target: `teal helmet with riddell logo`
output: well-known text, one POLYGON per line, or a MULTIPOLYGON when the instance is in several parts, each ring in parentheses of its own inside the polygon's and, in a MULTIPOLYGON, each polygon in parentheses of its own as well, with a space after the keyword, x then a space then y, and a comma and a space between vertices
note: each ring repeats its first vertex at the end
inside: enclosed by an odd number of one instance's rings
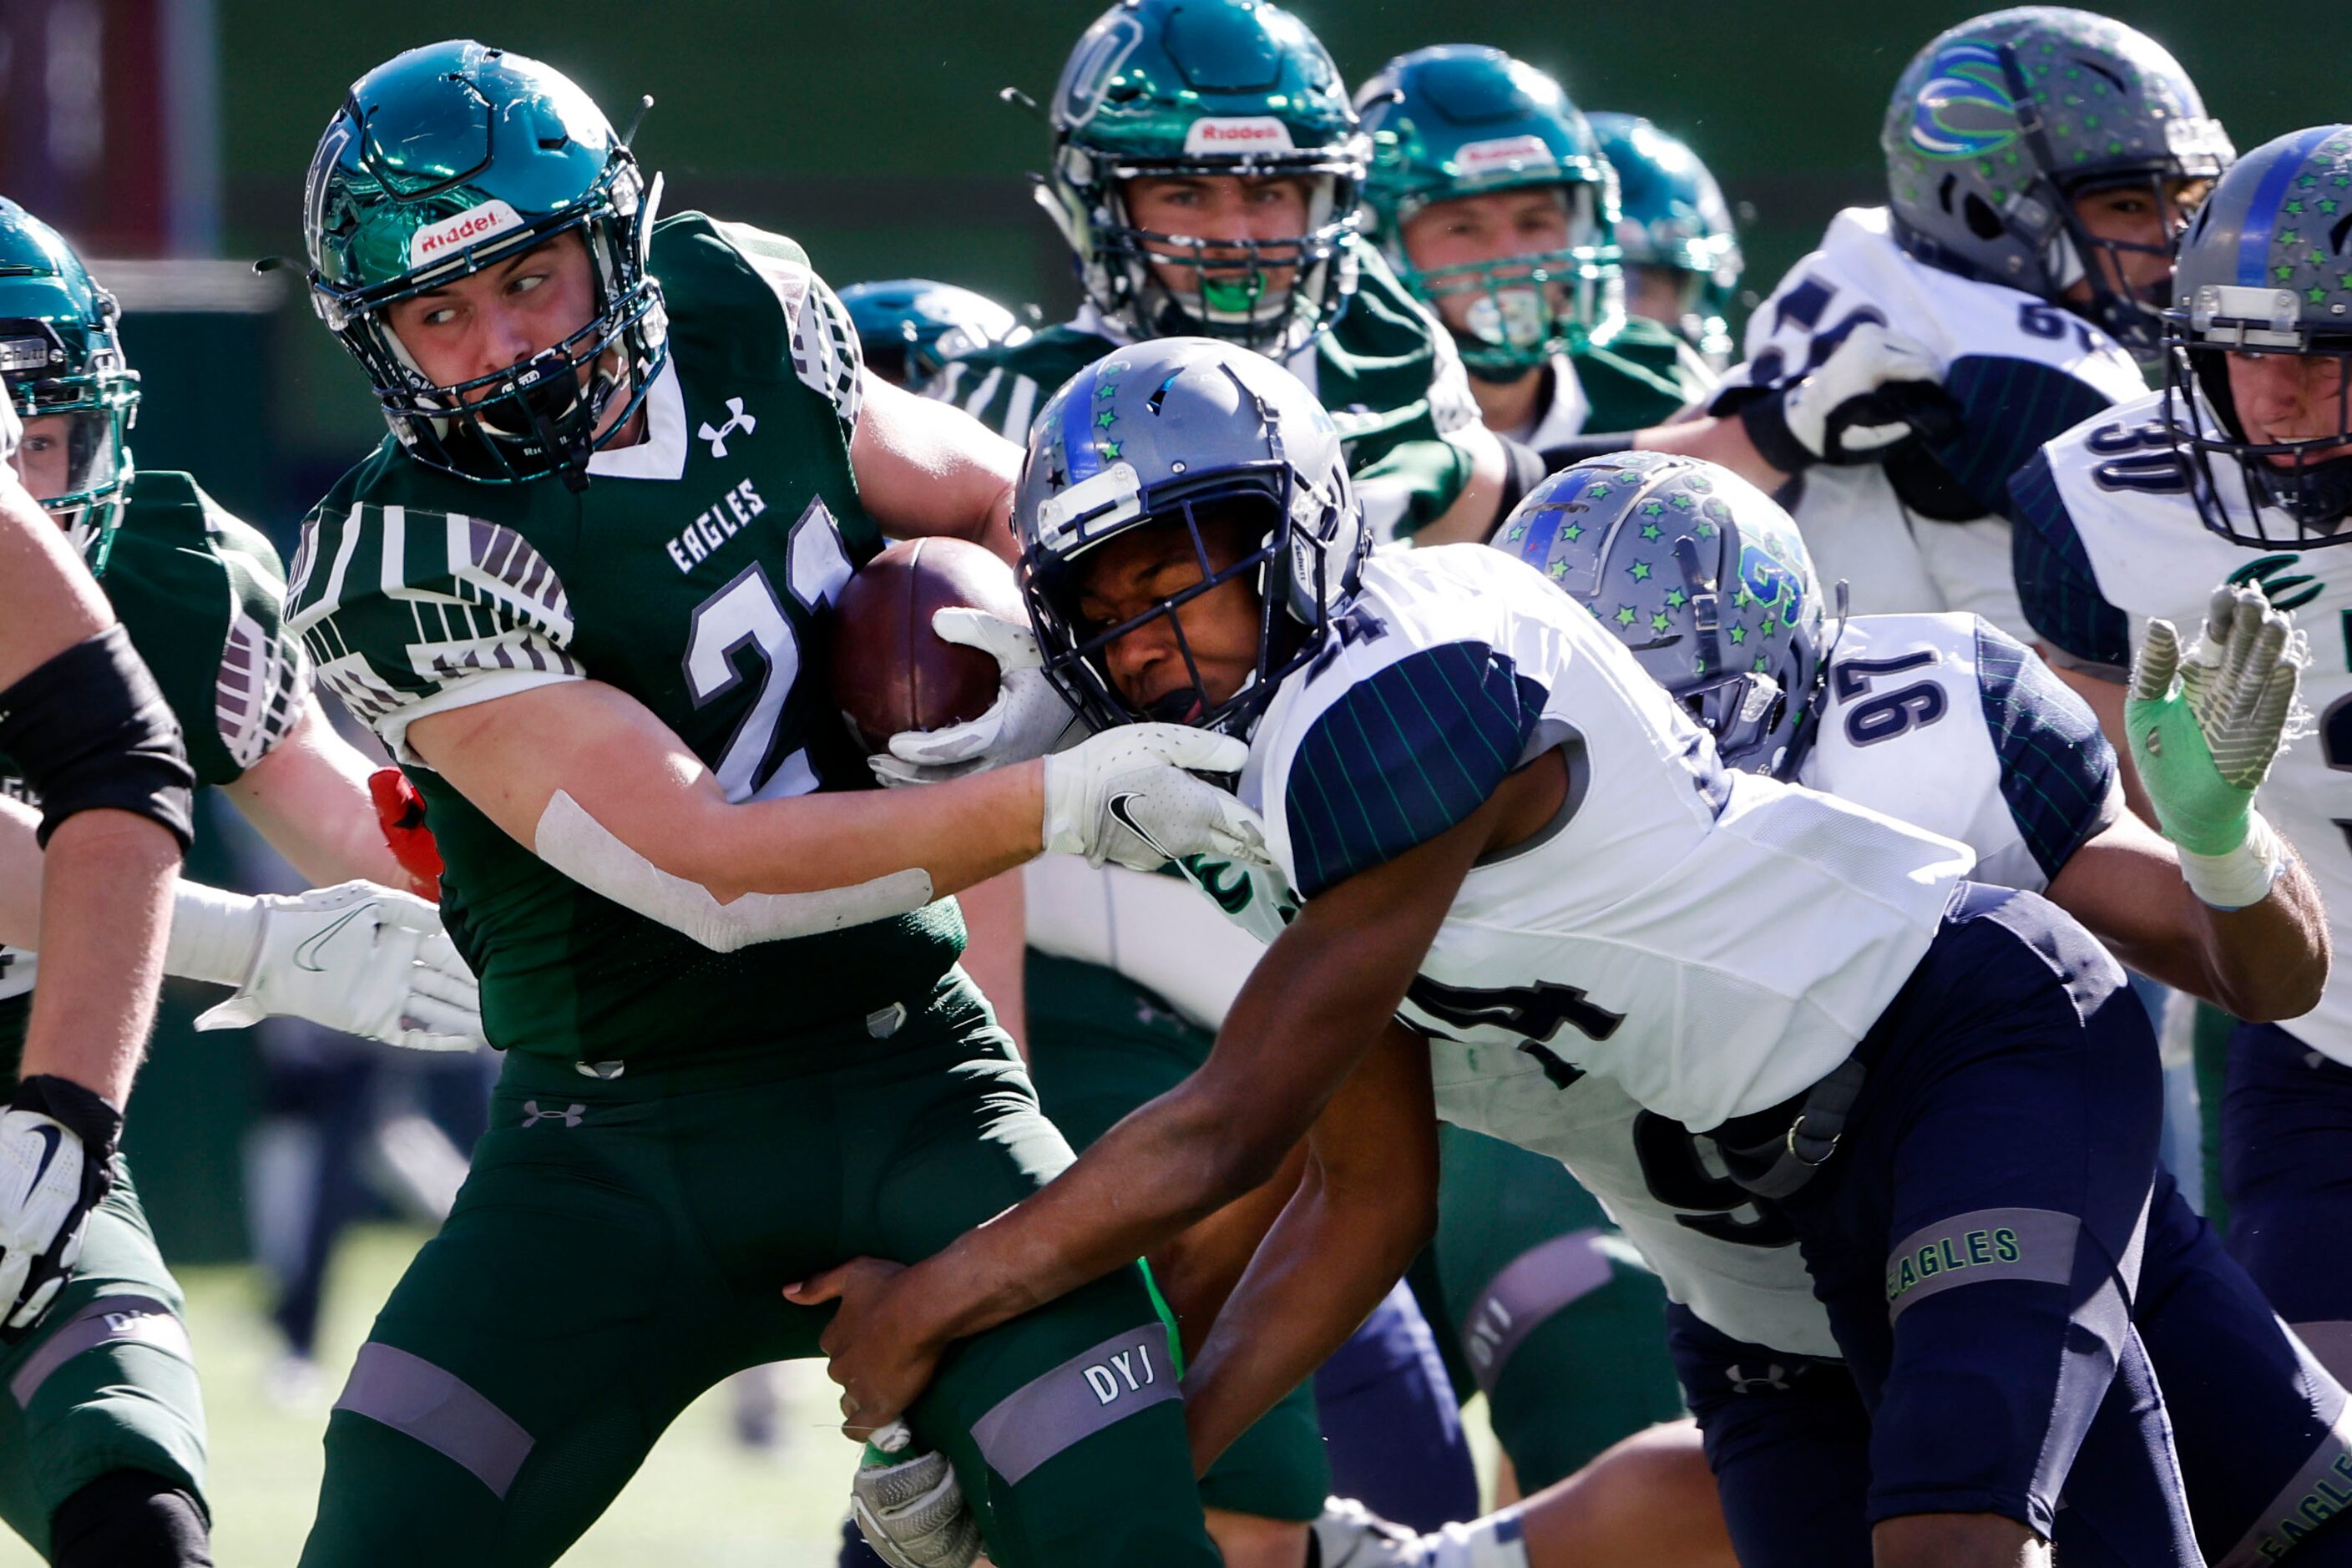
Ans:
POLYGON ((1586 340, 1606 342, 1622 325, 1625 312, 1616 231, 1619 217, 1617 180, 1588 121, 1552 77, 1493 47, 1444 44, 1392 58, 1358 90, 1358 108, 1373 147, 1366 196, 1382 253, 1411 290, 1434 307, 1450 299, 1467 297, 1466 329, 1454 331, 1465 368, 1490 379, 1511 381, 1586 340), (1414 266, 1402 241, 1405 224, 1433 203, 1527 189, 1556 190, 1566 205, 1568 244, 1560 248, 1429 268, 1414 266))
POLYGON ((1552 475, 1524 497, 1491 542, 1541 570, 1622 639, 1642 665, 1711 732, 1728 765, 1785 777, 1792 774, 1824 675, 1828 646, 1826 605, 1808 552, 1794 522, 1776 501, 1729 470, 1693 457, 1644 451, 1628 451, 1587 459, 1552 475))
POLYGON ((667 357, 667 312, 646 260, 659 180, 649 188, 629 150, 589 97, 559 71, 521 56, 462 39, 409 50, 356 80, 320 140, 308 178, 304 219, 312 305, 368 374, 392 433, 419 459, 468 479, 503 484, 562 474, 569 483, 584 484, 588 454, 627 423, 667 357), (569 233, 582 237, 592 264, 594 311, 576 331, 521 363, 443 386, 425 375, 385 319, 390 306, 569 233))
POLYGON ((1664 275, 1675 303, 1675 315, 1664 322, 1718 370, 1729 365, 1736 349, 1729 323, 1744 264, 1730 208, 1712 174, 1688 145, 1637 114, 1596 110, 1587 117, 1619 181, 1620 216, 1615 230, 1631 296, 1639 298, 1644 273, 1664 275))
POLYGON ((1017 345, 1032 334, 1010 309, 973 290, 922 278, 862 282, 840 289, 838 296, 857 334, 866 368, 896 385, 919 388, 934 377, 946 363, 988 347, 1017 345))
POLYGON ((126 441, 140 401, 139 374, 125 363, 118 331, 120 310, 114 296, 96 282, 79 258, 54 229, 14 202, 0 196, 0 384, 26 427, 14 462, 28 488, 68 533, 94 572, 103 572, 134 468, 126 441))
POLYGON ((2167 313, 2166 420, 2176 453, 2159 463, 2121 457, 2101 468, 2101 482, 2177 489, 2186 484, 2209 530, 2250 547, 2302 549, 2352 543, 2352 125, 2330 123, 2291 132, 2248 153, 2218 184, 2184 236, 2178 268, 2177 305, 2167 313), (2236 403, 2227 366, 2231 354, 2284 356, 2333 365, 2333 374, 2316 378, 2326 428, 2305 437, 2263 441, 2252 438, 2236 403), (2217 467, 2234 468, 2236 483, 2224 485, 2217 467))
POLYGON ((1282 360, 1327 331, 1356 288, 1358 201, 1366 146, 1331 57, 1296 16, 1262 0, 1121 0, 1087 29, 1066 63, 1050 105, 1054 153, 1037 196, 1072 249, 1086 298, 1106 320, 1132 339, 1202 334, 1282 360), (1125 189, 1135 179, 1218 177, 1296 178, 1305 183, 1307 215, 1303 233, 1276 239, 1231 239, 1148 231, 1132 221, 1125 189))
POLYGON ((2166 297, 2119 290, 2116 271, 2130 253, 2171 255, 2171 247, 2099 238, 2078 219, 2073 203, 2089 192, 2124 185, 2147 187, 2177 234, 2189 216, 2168 190, 2171 182, 2217 179, 2234 159, 2234 148, 2178 61, 2152 38, 2115 19, 2065 6, 2032 5, 1980 16, 1944 32, 1912 58, 1892 95, 1882 132, 1895 231, 1909 250, 1935 265, 2068 305, 2145 359, 2158 350, 2166 297), (2071 305, 2063 296, 2086 279, 2089 302, 2071 305))

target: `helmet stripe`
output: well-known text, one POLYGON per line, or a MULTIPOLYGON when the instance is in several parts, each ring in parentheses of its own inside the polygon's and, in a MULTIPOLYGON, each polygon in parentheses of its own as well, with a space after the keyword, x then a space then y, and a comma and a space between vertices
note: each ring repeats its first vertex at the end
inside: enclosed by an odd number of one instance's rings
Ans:
POLYGON ((2241 229, 2238 260, 2238 282, 2242 286, 2261 286, 2269 283, 2269 252, 2281 206, 2311 155, 2339 129, 2336 125, 2325 125, 2309 129, 2296 139, 2288 155, 2278 158, 2265 173, 2250 203, 2241 229))
POLYGON ((1097 401, 1097 389, 1103 367, 1100 361, 1084 370, 1063 396, 1061 432, 1065 461, 1069 480, 1074 483, 1101 472, 1103 466, 1094 439, 1097 401))

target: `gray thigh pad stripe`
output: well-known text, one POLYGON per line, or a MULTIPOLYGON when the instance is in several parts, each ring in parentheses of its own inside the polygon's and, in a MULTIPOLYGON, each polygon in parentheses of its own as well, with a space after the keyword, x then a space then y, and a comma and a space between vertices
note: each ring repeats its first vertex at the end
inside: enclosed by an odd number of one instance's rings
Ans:
POLYGON ((1169 1362, 1166 1331, 1156 1320, 1126 1333, 1113 1336, 1054 1368, 1001 1399, 972 1426, 972 1436, 984 1459, 1010 1483, 1016 1484, 1054 1456, 1146 1407, 1181 1397, 1169 1362))
POLYGON ((419 1441, 468 1470, 503 1500, 535 1441, 529 1432, 467 1384, 424 1359, 384 1343, 371 1342, 362 1346, 348 1384, 334 1407, 368 1417, 419 1441))
POLYGON ((184 1323, 171 1307, 152 1298, 128 1294, 99 1297, 57 1326, 10 1378, 10 1392, 20 1408, 26 1408, 45 1381, 72 1357, 107 1343, 134 1342, 149 1345, 193 1363, 193 1350, 184 1323))
POLYGON ((1892 1320, 1921 1300, 1960 1286, 2000 1280, 2019 1280, 2064 1285, 2072 1279, 2081 1222, 2077 1215, 2032 1208, 1999 1208, 1959 1214, 1919 1229, 1890 1252, 1885 1289, 1892 1320))
POLYGON ((1612 1268, 1598 1227, 1588 1227, 1551 1239, 1520 1255, 1496 1275, 1477 1298, 1459 1331, 1479 1390, 1491 1394, 1507 1362, 1525 1339, 1557 1311, 1611 1281, 1612 1268))
MULTIPOLYGON (((2330 1427, 2304 1465, 2227 1554, 2215 1560, 2215 1568, 2255 1568, 2282 1559, 2304 1537, 2352 1503, 2352 1404, 2339 1394, 2330 1427)), ((2322 1384, 2328 1380, 2307 1349, 2304 1351, 2306 1373, 2322 1384)))

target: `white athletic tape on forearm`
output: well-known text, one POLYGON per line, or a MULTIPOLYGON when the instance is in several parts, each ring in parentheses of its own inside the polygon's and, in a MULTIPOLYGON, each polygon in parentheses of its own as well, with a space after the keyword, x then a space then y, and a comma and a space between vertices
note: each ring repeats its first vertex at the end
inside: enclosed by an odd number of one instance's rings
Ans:
POLYGON ((2209 906, 2224 912, 2247 908, 2265 900, 2287 862, 2286 847, 2258 810, 2251 814, 2247 838, 2237 849, 2217 856, 2200 855, 2176 846, 2182 874, 2192 893, 2209 906))
POLYGON ((175 884, 172 918, 163 963, 166 974, 233 986, 243 986, 249 974, 263 935, 263 915, 255 898, 183 880, 175 884))
POLYGON ((554 793, 535 828, 534 849, 543 861, 598 894, 724 953, 758 942, 823 933, 914 911, 933 901, 932 882, 927 871, 914 867, 850 887, 800 893, 747 893, 723 905, 704 887, 660 869, 596 821, 565 791, 554 793))

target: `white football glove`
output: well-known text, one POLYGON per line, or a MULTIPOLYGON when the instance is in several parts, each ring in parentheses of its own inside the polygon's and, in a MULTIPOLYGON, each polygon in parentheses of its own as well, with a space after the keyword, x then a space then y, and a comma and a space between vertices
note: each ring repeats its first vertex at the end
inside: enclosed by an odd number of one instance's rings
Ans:
POLYGON ((64 1079, 37 1074, 20 1084, 13 1103, 0 1114, 0 1334, 30 1328, 46 1312, 65 1283, 80 1252, 90 1213, 112 1184, 111 1152, 121 1129, 120 1111, 95 1093, 64 1079))
MULTIPOLYGON (((1867 462, 1925 426, 1958 417, 1941 386, 1941 368, 1925 347, 1871 321, 1856 324, 1821 366, 1758 405, 1755 414, 1768 421, 1777 402, 1778 422, 1811 462, 1867 462)), ((1772 450, 1762 453, 1776 467, 1789 467, 1772 450)), ((1759 449, 1778 444, 1759 439, 1759 449)))
POLYGON ((933 783, 1044 756, 1085 731, 1076 713, 1043 671, 1043 658, 1031 627, 979 609, 953 606, 935 611, 931 626, 942 640, 987 652, 999 665, 1002 683, 998 699, 984 713, 966 722, 930 731, 902 731, 890 738, 887 750, 869 759, 869 766, 886 786, 933 783))
POLYGON ((1146 723, 1115 728, 1045 759, 1044 850, 1081 855, 1097 868, 1107 861, 1145 871, 1195 854, 1230 861, 1270 864, 1262 824, 1256 815, 1228 792, 1186 772, 1238 773, 1247 761, 1247 745, 1235 738, 1180 725, 1146 723))
POLYGON ((968 1507, 946 1456, 933 1451, 893 1464, 883 1462, 883 1456, 902 1452, 912 1440, 905 1423, 895 1421, 875 1432, 872 1445, 853 1480, 852 1512, 860 1531, 875 1552, 893 1568, 968 1568, 980 1553, 981 1539, 977 1522, 968 1507))
POLYGON ((257 900, 264 926, 244 982, 231 997, 198 1016, 198 1030, 247 1026, 268 1016, 297 1016, 344 1032, 412 1049, 459 1051, 484 1046, 478 984, 444 931, 437 910, 419 898, 360 880, 289 896, 268 895, 257 900))

